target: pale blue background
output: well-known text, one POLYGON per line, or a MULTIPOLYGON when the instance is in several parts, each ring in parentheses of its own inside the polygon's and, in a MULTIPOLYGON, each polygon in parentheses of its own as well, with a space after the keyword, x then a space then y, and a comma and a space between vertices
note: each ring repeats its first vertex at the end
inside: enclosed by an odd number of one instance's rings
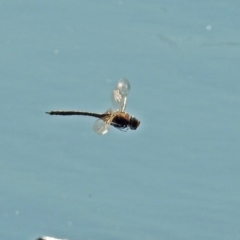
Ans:
POLYGON ((239 0, 199 1, 184 0, 180 1, 169 0, 155 1, 75 0, 71 1, 35 0, 5 1, 0 2, 0 106, 1 114, 0 139, 0 237, 6 240, 25 239, 30 240, 46 235, 73 240, 157 240, 161 239, 174 240, 236 240, 240 239, 240 86, 240 33, 239 0), (127 77, 131 85, 127 111, 142 120, 138 130, 125 133, 113 129, 105 136, 98 136, 92 130, 94 118, 47 116, 44 111, 62 109, 104 112, 111 106, 110 93, 120 77, 127 77))

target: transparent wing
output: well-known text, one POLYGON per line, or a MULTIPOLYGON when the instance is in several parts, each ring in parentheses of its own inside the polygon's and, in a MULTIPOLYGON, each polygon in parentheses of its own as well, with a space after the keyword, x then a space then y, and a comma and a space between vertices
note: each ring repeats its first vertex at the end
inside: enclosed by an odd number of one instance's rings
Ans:
POLYGON ((126 108, 127 101, 127 97, 130 90, 130 84, 128 80, 126 79, 120 79, 116 87, 113 91, 112 94, 112 98, 111 98, 114 109, 115 110, 122 112, 124 112, 126 108))
POLYGON ((93 126, 93 130, 97 133, 101 135, 103 135, 107 133, 110 127, 110 124, 109 124, 103 120, 101 119, 97 119, 94 124, 93 126))
POLYGON ((97 133, 101 135, 103 135, 107 133, 110 127, 110 125, 114 116, 115 116, 112 110, 109 110, 105 113, 107 114, 104 118, 100 119, 97 119, 94 124, 93 126, 93 130, 97 133))

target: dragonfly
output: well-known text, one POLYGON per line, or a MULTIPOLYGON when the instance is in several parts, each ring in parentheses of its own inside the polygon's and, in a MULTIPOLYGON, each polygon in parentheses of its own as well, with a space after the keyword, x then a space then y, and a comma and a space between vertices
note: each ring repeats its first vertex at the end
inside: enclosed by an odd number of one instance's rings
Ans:
POLYGON ((112 126, 122 131, 126 131, 129 129, 136 130, 140 124, 139 120, 133 116, 129 115, 125 110, 126 109, 127 101, 128 94, 130 90, 130 84, 127 79, 123 78, 118 81, 117 85, 112 92, 111 100, 112 102, 113 108, 101 114, 91 112, 77 111, 53 110, 55 111, 45 112, 50 115, 58 115, 65 116, 78 115, 89 116, 93 117, 98 118, 95 122, 93 126, 93 130, 97 133, 101 135, 108 133, 110 126, 112 126))

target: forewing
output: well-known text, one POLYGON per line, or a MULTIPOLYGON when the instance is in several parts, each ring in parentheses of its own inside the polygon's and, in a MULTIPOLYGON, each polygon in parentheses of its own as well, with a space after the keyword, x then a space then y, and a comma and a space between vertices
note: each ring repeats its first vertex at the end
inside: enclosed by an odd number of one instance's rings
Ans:
POLYGON ((115 110, 122 112, 124 112, 126 108, 127 98, 128 94, 130 90, 130 84, 128 80, 126 79, 120 79, 115 89, 113 90, 112 95, 112 103, 115 110))

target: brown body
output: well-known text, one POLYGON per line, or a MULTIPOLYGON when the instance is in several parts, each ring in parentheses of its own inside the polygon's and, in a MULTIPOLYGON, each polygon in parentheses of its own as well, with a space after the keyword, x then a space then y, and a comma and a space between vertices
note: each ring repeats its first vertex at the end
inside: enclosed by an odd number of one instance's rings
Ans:
POLYGON ((131 117, 128 113, 122 112, 117 112, 112 114, 114 114, 114 115, 112 119, 110 124, 115 127, 123 129, 125 129, 129 127, 130 127, 130 121, 131 117))
POLYGON ((139 126, 140 122, 134 117, 125 112, 108 112, 101 114, 94 113, 90 112, 74 111, 50 111, 52 112, 47 112, 48 114, 53 115, 60 115, 64 116, 75 115, 82 115, 95 117, 101 119, 105 122, 121 130, 127 129, 129 128, 133 130, 134 130, 139 126))
POLYGON ((71 111, 53 111, 47 112, 47 114, 54 115, 61 115, 65 116, 74 115, 81 115, 90 116, 98 118, 95 122, 93 126, 93 130, 97 133, 102 135, 107 133, 109 129, 110 125, 111 125, 118 129, 123 131, 127 131, 129 129, 136 130, 141 122, 134 117, 125 112, 127 101, 127 97, 130 90, 130 84, 128 80, 123 78, 118 81, 117 85, 112 92, 111 100, 114 111, 108 111, 102 114, 92 113, 93 112, 71 111))

